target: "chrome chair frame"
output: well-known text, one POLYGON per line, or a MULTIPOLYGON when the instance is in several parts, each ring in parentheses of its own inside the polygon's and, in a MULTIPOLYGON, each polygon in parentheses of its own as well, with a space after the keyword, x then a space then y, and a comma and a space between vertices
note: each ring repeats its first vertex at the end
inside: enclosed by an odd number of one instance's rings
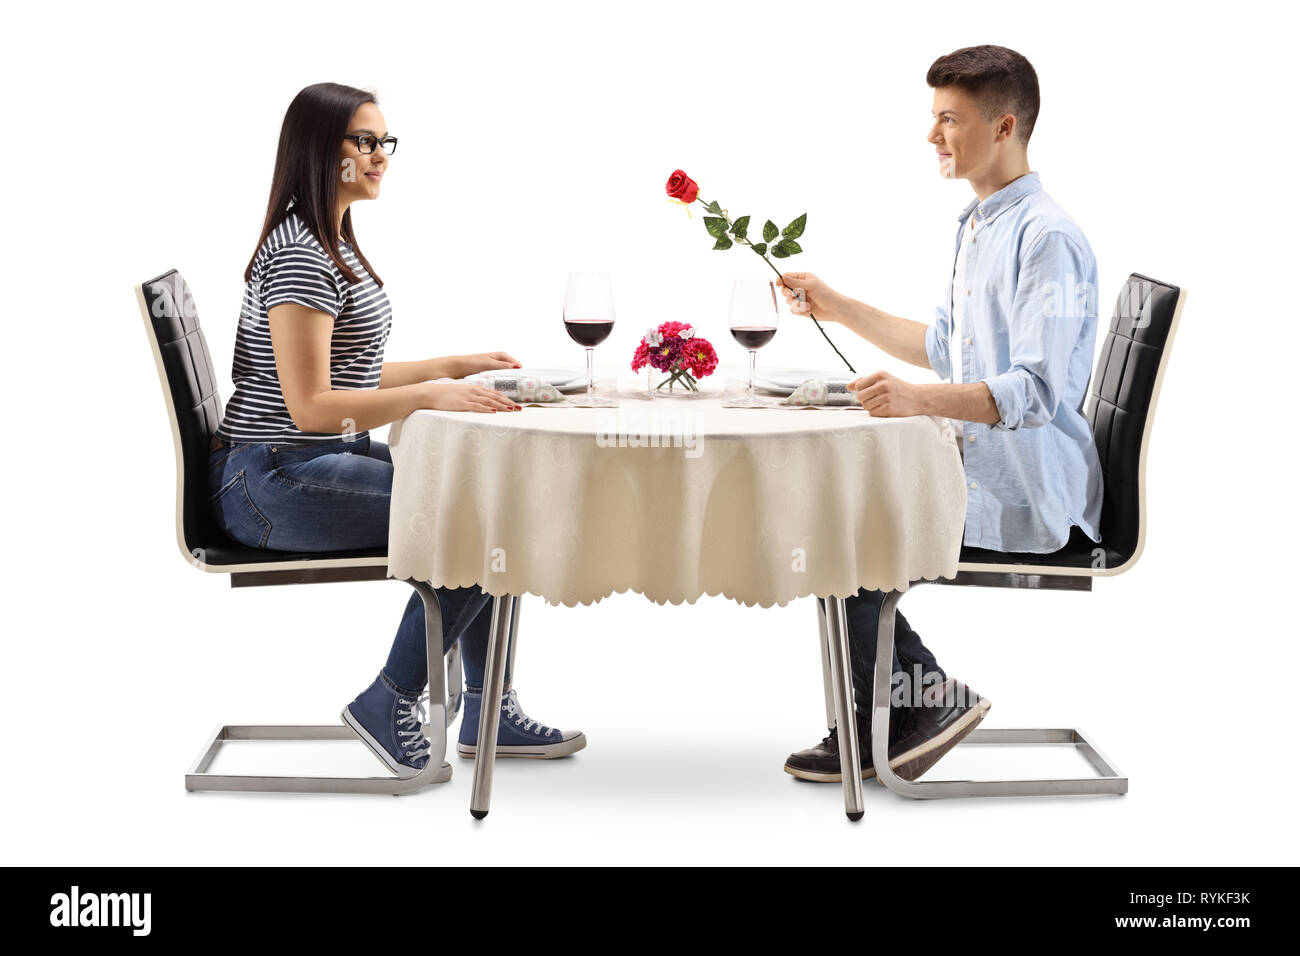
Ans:
MULTIPOLYGON (((877 779, 892 791, 911 798, 942 798, 946 797, 1120 794, 1128 792, 1128 779, 1082 730, 1071 728, 976 729, 958 746, 1066 746, 1074 748, 1098 771, 1095 777, 1057 779, 1051 778, 1015 780, 903 780, 888 765, 888 735, 896 606, 905 591, 889 591, 880 607, 873 685, 871 751, 877 779)), ((856 822, 865 814, 861 772, 849 772, 848 767, 859 767, 861 747, 856 720, 850 719, 853 693, 849 664, 844 598, 826 598, 826 611, 818 605, 828 726, 849 728, 839 738, 846 817, 856 822)), ((1066 590, 1092 590, 1070 581, 1066 590)), ((928 583, 957 583, 942 580, 913 582, 912 586, 928 583)), ((1003 586, 992 582, 972 586, 1003 586)), ((1041 583, 1019 586, 1044 587, 1041 583)))
MULTIPOLYGON (((443 783, 451 778, 451 765, 445 761, 448 728, 462 703, 461 664, 458 642, 441 661, 442 619, 436 593, 426 582, 407 579, 423 599, 425 611, 427 664, 430 677, 428 721, 421 728, 430 745, 429 761, 424 768, 412 776, 332 777, 213 773, 209 769, 226 741, 298 741, 349 740, 361 743, 356 734, 343 723, 319 725, 221 725, 213 732, 185 779, 185 790, 278 792, 351 793, 381 793, 397 795, 416 791, 432 783, 443 783)), ((263 585, 298 583, 290 581, 263 581, 263 585)), ((232 586, 251 586, 246 582, 237 582, 232 575, 232 586)))
MULTIPOLYGON (((201 411, 206 420, 220 413, 220 403, 190 291, 178 272, 171 270, 134 287, 166 405, 174 445, 176 469, 175 500, 176 545, 188 563, 204 572, 229 574, 231 588, 388 579, 386 554, 292 555, 255 554, 249 559, 217 563, 210 559, 217 542, 209 542, 191 520, 187 528, 186 447, 171 378, 162 348, 185 349, 187 358, 176 372, 197 373, 198 381, 182 382, 176 391, 197 404, 185 410, 190 417, 201 411)), ((231 774, 210 771, 224 744, 231 741, 298 741, 351 740, 366 746, 344 723, 313 725, 222 724, 209 736, 185 779, 185 790, 280 792, 383 793, 398 795, 450 780, 452 767, 446 761, 447 728, 462 706, 461 661, 458 643, 442 659, 442 614, 434 589, 424 581, 406 580, 420 595, 425 608, 426 646, 429 681, 429 716, 422 728, 431 745, 427 767, 410 777, 386 776, 363 777, 231 774)), ((204 447, 210 434, 204 433, 200 446, 191 433, 188 448, 204 447)), ((196 423, 187 419, 186 426, 193 429, 196 423)))

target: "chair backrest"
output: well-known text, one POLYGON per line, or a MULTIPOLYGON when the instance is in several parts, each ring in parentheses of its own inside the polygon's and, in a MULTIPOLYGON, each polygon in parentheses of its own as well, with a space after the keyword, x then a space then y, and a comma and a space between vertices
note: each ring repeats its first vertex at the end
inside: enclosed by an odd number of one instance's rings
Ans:
POLYGON ((1123 565, 1139 557, 1145 539, 1145 457, 1159 392, 1185 295, 1181 288, 1134 273, 1129 276, 1120 293, 1092 380, 1086 416, 1091 424, 1103 474, 1104 496, 1101 517, 1102 542, 1119 551, 1123 565))
POLYGON ((178 271, 173 269, 139 285, 137 295, 168 409, 175 446, 177 467, 177 534, 179 547, 192 560, 208 542, 220 536, 206 505, 206 470, 210 440, 221 420, 222 409, 216 377, 190 289, 178 271))

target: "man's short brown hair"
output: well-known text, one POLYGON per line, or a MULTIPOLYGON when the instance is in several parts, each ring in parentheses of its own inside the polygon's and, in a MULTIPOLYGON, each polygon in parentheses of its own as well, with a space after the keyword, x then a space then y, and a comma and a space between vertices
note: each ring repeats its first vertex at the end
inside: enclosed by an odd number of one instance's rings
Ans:
POLYGON ((984 119, 989 122, 1006 113, 1015 114, 1017 121, 1017 137, 1026 147, 1038 116, 1040 102, 1038 81, 1034 68, 1024 56, 1007 48, 994 45, 981 45, 959 49, 936 60, 927 71, 927 84, 933 88, 955 86, 968 92, 979 104, 984 119))

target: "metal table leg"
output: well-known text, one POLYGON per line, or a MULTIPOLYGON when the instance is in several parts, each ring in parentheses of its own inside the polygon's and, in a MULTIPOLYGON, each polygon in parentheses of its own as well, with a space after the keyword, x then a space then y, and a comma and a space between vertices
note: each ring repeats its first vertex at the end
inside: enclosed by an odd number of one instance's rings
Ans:
POLYGON ((480 710, 480 718, 470 808, 473 817, 480 820, 486 817, 490 808, 491 792, 499 718, 500 701, 503 691, 505 669, 512 620, 518 599, 510 595, 494 596, 487 658, 480 710))
POLYGON ((832 689, 828 643, 827 620, 825 607, 820 599, 816 599, 817 606, 820 641, 819 643, 822 668, 826 722, 828 730, 832 729, 835 725, 836 712, 832 689))
POLYGON ((829 661, 830 683, 834 704, 840 756, 846 815, 852 821, 859 821, 864 815, 859 742, 856 716, 854 708, 850 661, 847 637, 847 620, 843 598, 829 597, 826 601, 827 639, 826 653, 829 661))

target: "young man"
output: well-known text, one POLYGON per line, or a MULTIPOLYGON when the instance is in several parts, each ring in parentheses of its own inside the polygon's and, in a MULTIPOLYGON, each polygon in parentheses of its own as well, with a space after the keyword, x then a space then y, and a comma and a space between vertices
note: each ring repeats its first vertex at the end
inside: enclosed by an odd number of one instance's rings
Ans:
MULTIPOLYGON (((1079 226, 1044 192, 1027 159, 1027 145, 1040 107, 1036 71, 1022 55, 1003 47, 987 45, 960 49, 935 61, 926 77, 933 90, 933 125, 928 135, 942 177, 968 180, 976 196, 961 212, 948 293, 930 325, 898 317, 838 293, 811 273, 784 273, 784 294, 792 310, 842 324, 891 355, 937 373, 944 383, 916 385, 881 370, 848 385, 872 416, 936 415, 955 419, 967 480, 966 546, 1002 551, 1046 553, 1061 549, 1074 534, 1099 541, 1102 473, 1083 406, 1092 366, 1097 324, 1096 261, 1079 226)), ((900 777, 914 780, 974 729, 991 705, 946 676, 901 614, 896 614, 895 704, 890 723, 890 765, 900 777), (913 684, 919 672, 928 686, 922 698, 913 684)), ((847 601, 849 644, 860 734, 869 735, 877 617, 883 594, 864 590, 847 601)), ((822 781, 840 781, 837 735, 834 731, 817 746, 790 756, 784 769, 799 778, 822 781)), ((863 744, 863 777, 874 775, 869 745, 863 744)))

